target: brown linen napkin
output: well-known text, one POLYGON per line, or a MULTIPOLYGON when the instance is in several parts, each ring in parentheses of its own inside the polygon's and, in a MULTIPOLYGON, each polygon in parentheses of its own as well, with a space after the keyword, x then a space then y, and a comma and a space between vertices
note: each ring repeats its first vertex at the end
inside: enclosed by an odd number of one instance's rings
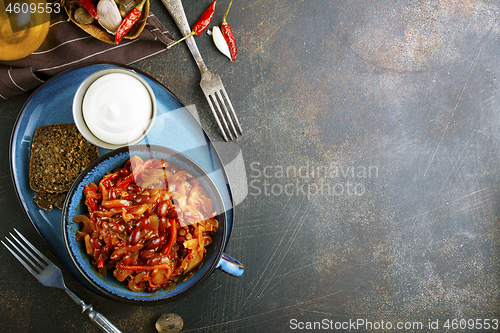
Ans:
POLYGON ((54 19, 51 23, 48 34, 43 44, 32 54, 22 59, 13 61, 0 61, 0 100, 8 98, 31 90, 42 84, 46 79, 72 67, 94 62, 112 62, 127 65, 166 50, 166 46, 174 41, 173 37, 151 11, 144 29, 138 38, 131 40, 125 39, 118 45, 108 44, 96 39, 85 32, 68 20, 66 15, 62 15, 54 19))

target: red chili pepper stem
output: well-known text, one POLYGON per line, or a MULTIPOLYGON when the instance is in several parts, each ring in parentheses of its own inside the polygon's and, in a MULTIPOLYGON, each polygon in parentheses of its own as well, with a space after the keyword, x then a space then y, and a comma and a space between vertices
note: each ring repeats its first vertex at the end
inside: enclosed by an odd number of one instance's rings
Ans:
POLYGON ((115 44, 119 44, 123 36, 127 34, 130 30, 140 18, 143 10, 143 8, 147 0, 143 0, 129 13, 127 15, 122 21, 119 26, 115 34, 115 44))
POLYGON ((143 0, 142 2, 138 4, 135 8, 140 12, 144 11, 143 10, 143 8, 146 2, 146 0, 143 0))
POLYGON ((235 61, 237 54, 237 50, 236 41, 234 36, 232 30, 226 20, 228 13, 232 3, 232 0, 231 0, 222 21, 221 28, 220 28, 223 36, 228 46, 231 56, 231 61, 235 61))
POLYGON ((214 15, 216 4, 216 0, 214 0, 211 4, 200 17, 193 26, 191 32, 180 39, 171 44, 167 46, 167 49, 169 49, 173 46, 179 43, 187 38, 191 36, 196 36, 200 34, 204 31, 211 21, 214 15))
POLYGON ((197 35, 196 31, 192 30, 191 32, 180 39, 167 46, 167 49, 169 49, 173 46, 181 42, 191 36, 196 35, 197 35))
POLYGON ((232 4, 232 0, 230 2, 230 4, 229 4, 224 16, 223 17, 222 24, 227 24, 226 20, 227 16, 232 4))

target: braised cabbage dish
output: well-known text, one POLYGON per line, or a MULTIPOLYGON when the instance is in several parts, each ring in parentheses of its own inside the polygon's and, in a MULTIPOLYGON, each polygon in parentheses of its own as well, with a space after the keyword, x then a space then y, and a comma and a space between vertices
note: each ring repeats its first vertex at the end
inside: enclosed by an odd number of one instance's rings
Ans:
POLYGON ((127 284, 132 291, 139 292, 145 291, 154 292, 159 290, 172 288, 176 283, 189 277, 199 267, 212 240, 211 235, 216 232, 219 226, 215 218, 217 213, 213 211, 213 201, 209 198, 197 179, 188 171, 176 167, 161 159, 150 159, 143 161, 139 156, 132 156, 123 166, 104 176, 98 184, 92 183, 84 186, 85 205, 88 209, 88 215, 78 215, 73 220, 81 225, 75 240, 84 242, 86 251, 93 265, 103 277, 110 271, 116 279, 127 284))

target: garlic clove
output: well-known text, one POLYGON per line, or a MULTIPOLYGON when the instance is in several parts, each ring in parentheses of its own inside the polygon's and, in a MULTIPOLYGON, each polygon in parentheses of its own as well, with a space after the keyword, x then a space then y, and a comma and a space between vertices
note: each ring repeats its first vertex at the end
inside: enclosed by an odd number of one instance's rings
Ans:
POLYGON ((114 35, 119 26, 122 21, 122 17, 118 8, 116 4, 113 0, 100 0, 96 8, 99 16, 99 20, 98 21, 101 26, 109 33, 114 35))
POLYGON ((219 27, 218 26, 214 26, 211 33, 213 38, 214 43, 219 50, 219 51, 225 55, 231 60, 231 56, 229 48, 226 41, 225 40, 219 27))

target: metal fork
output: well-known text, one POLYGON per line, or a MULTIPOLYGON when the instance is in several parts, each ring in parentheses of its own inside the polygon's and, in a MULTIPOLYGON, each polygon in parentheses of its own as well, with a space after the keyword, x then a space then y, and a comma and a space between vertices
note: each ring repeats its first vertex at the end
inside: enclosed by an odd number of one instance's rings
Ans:
MULTIPOLYGON (((186 38, 186 43, 196 62, 201 74, 201 78, 200 85, 203 91, 221 132, 225 140, 228 141, 228 136, 232 141, 234 133, 234 139, 238 137, 236 126, 242 135, 242 129, 233 107, 220 78, 220 77, 210 72, 204 62, 196 44, 193 36, 186 38), (231 130, 228 125, 228 121, 231 126, 231 130)), ((189 34, 191 30, 184 11, 181 0, 161 0, 165 6, 183 35, 189 34)))
POLYGON ((121 331, 116 327, 105 317, 100 313, 94 310, 92 305, 88 305, 69 289, 66 286, 60 269, 54 264, 29 242, 21 233, 14 229, 19 239, 14 234, 9 233, 13 241, 5 237, 6 242, 10 243, 10 246, 2 241, 0 241, 25 267, 35 278, 45 286, 64 289, 69 296, 78 304, 82 307, 82 313, 86 312, 92 321, 98 325, 104 332, 113 333, 121 333, 121 331))

